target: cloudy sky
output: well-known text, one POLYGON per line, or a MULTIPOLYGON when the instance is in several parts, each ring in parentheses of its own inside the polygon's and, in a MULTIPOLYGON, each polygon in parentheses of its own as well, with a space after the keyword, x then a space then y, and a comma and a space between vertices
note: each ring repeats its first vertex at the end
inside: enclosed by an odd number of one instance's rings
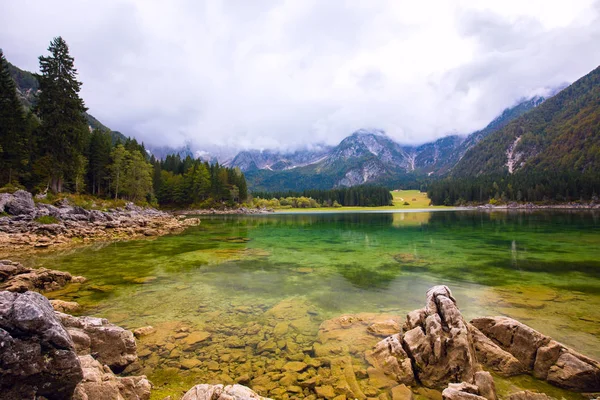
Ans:
POLYGON ((434 1, 369 0, 361 1, 321 0, 172 0, 6 0, 0 6, 0 43, 9 61, 22 68, 37 72, 39 55, 45 54, 50 40, 60 34, 70 46, 83 84, 82 95, 91 113, 108 126, 152 145, 178 145, 188 142, 197 148, 219 145, 240 148, 293 148, 320 142, 334 144, 358 128, 381 128, 401 143, 417 144, 452 133, 468 133, 484 126, 501 111, 524 97, 541 94, 565 82, 572 82, 600 65, 600 1, 498 0, 434 1))

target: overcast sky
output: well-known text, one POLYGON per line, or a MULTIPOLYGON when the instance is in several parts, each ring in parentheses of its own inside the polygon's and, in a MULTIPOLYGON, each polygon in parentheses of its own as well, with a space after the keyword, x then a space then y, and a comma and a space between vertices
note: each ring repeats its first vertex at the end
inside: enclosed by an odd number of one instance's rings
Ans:
POLYGON ((68 42, 83 84, 82 95, 91 113, 106 125, 154 145, 179 145, 190 141, 196 147, 222 145, 240 148, 292 148, 318 142, 334 144, 358 128, 379 128, 401 143, 417 144, 452 133, 468 133, 483 127, 506 107, 524 97, 540 94, 564 82, 572 82, 600 65, 600 1, 499 0, 441 1, 233 0, 216 1, 183 0, 2 0, 0 6, 0 45, 9 61, 22 68, 37 72, 39 55, 46 54, 50 40, 59 34, 68 42))

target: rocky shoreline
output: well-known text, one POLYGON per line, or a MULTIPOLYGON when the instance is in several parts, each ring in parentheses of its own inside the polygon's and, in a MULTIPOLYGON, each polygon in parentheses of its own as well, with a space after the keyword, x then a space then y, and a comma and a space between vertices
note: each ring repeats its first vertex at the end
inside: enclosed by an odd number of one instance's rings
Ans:
POLYGON ((18 250, 65 247, 97 241, 106 241, 125 240, 154 237, 172 233, 178 233, 190 226, 197 225, 200 221, 196 218, 177 217, 151 208, 143 208, 129 203, 123 208, 112 209, 107 211, 87 210, 64 201, 54 205, 34 202, 31 194, 21 190, 11 194, 0 194, 0 254, 13 253, 18 250))
POLYGON ((269 208, 256 208, 238 207, 240 208, 210 209, 194 209, 178 210, 172 211, 172 215, 250 215, 265 214, 269 214, 274 212, 274 210, 269 208))
MULTIPOLYGON (((305 344, 287 357, 273 363, 257 364, 258 369, 224 384, 198 384, 183 394, 182 400, 243 399, 267 399, 264 394, 276 399, 322 399, 334 400, 357 399, 406 400, 427 398, 439 400, 549 400, 548 394, 524 390, 496 393, 496 378, 526 375, 562 389, 580 393, 583 398, 596 399, 600 392, 600 363, 511 318, 501 316, 475 318, 469 322, 464 319, 449 288, 437 285, 427 291, 425 307, 413 311, 402 317, 374 314, 344 315, 321 323, 313 344, 305 344)), ((70 284, 80 284, 85 278, 72 276, 68 273, 45 269, 31 270, 9 260, 0 261, 0 298, 0 391, 6 399, 28 399, 43 396, 49 399, 104 400, 148 400, 153 386, 142 373, 136 341, 158 335, 156 328, 148 326, 129 331, 112 324, 105 319, 85 316, 77 317, 66 313, 77 309, 75 303, 47 299, 34 291, 55 290, 70 284)), ((289 318, 290 307, 296 309, 297 305, 283 302, 266 312, 279 315, 272 332, 301 328, 304 317, 289 318)), ((257 350, 270 355, 269 341, 261 342, 261 326, 252 335, 250 326, 227 340, 241 342, 242 335, 256 336, 257 350)), ((202 344, 211 333, 175 330, 172 334, 183 337, 186 343, 202 344)), ((203 355, 191 351, 183 368, 196 368, 204 363, 215 363, 203 355)), ((232 354, 222 353, 231 361, 217 366, 233 376, 232 354)), ((273 342, 275 351, 299 346, 289 341, 285 343, 273 342)), ((159 346, 153 352, 163 352, 159 346)))
POLYGON ((501 205, 495 205, 489 204, 473 206, 467 206, 466 209, 489 210, 551 210, 555 209, 562 210, 600 210, 600 203, 590 202, 592 203, 567 203, 557 204, 541 205, 530 203, 512 203, 501 205))

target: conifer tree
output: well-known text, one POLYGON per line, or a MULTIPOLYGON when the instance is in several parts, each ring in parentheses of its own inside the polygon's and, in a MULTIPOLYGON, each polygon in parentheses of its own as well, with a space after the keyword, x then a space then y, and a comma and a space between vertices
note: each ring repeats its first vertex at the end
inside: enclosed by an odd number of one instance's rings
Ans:
POLYGON ((9 72, 8 63, 0 48, 0 175, 0 179, 2 183, 10 183, 14 180, 23 164, 27 159, 25 120, 23 109, 18 99, 15 84, 9 72))
POLYGON ((41 120, 42 148, 45 153, 46 161, 50 168, 48 175, 50 187, 54 192, 61 192, 65 181, 74 181, 81 169, 84 138, 89 132, 83 113, 87 110, 83 101, 79 96, 81 84, 76 77, 77 71, 74 67, 74 59, 69 53, 69 49, 65 41, 61 37, 57 37, 52 40, 48 49, 50 56, 39 56, 41 74, 38 77, 41 91, 36 108, 37 113, 41 120))

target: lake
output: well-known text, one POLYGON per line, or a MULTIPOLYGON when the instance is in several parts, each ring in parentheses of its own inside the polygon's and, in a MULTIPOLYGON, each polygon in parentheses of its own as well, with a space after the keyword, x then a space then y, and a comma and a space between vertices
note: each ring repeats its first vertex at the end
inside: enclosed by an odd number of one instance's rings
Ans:
MULTIPOLYGON (((403 316, 409 311, 424 306, 426 289, 436 284, 449 285, 465 318, 488 315, 508 315, 590 356, 600 359, 600 213, 588 211, 485 212, 473 211, 438 211, 434 212, 279 214, 251 216, 201 216, 202 224, 180 234, 148 240, 102 244, 66 251, 42 253, 24 260, 25 264, 68 271, 89 278, 84 285, 49 294, 50 298, 76 301, 84 306, 83 314, 106 317, 112 322, 131 329, 152 324, 158 332, 138 341, 141 370, 156 385, 153 398, 160 399, 169 394, 176 398, 194 384, 239 381, 275 398, 304 397, 309 390, 287 381, 283 363, 311 355, 321 322, 344 314, 369 313, 403 316)), ((519 387, 538 388, 566 398, 579 398, 526 377, 496 380, 500 393, 519 387)), ((310 366, 312 370, 327 374, 328 364, 310 366)), ((353 353, 354 368, 361 368, 361 356, 353 353)))

